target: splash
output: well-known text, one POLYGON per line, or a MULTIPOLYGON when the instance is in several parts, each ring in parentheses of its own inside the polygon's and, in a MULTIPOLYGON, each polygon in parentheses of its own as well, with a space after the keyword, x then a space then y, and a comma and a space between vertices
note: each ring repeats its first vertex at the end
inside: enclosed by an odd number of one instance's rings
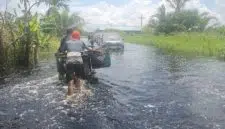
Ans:
POLYGON ((65 104, 70 104, 72 107, 80 105, 84 103, 85 103, 89 96, 92 96, 93 94, 90 89, 87 88, 87 84, 85 80, 81 80, 81 89, 79 90, 75 90, 75 93, 71 96, 66 96, 66 99, 64 100, 65 104))

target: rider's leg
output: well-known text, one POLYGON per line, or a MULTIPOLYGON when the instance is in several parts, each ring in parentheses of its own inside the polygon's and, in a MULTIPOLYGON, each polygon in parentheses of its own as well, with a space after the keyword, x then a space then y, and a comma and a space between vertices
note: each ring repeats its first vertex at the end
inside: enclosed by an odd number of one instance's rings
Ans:
POLYGON ((73 75, 73 71, 72 67, 73 69, 73 64, 67 64, 67 69, 66 78, 68 85, 68 91, 67 95, 69 96, 73 95, 74 91, 74 84, 73 75))
POLYGON ((74 91, 73 88, 74 90, 74 80, 70 80, 68 83, 68 91, 67 95, 69 96, 73 95, 74 91))
POLYGON ((81 83, 80 78, 76 77, 75 77, 74 81, 75 87, 78 91, 79 90, 81 89, 81 83))
POLYGON ((74 80, 75 88, 79 90, 80 88, 81 90, 81 79, 84 71, 83 66, 82 64, 77 64, 75 68, 75 72, 76 71, 73 77, 74 77, 74 80))

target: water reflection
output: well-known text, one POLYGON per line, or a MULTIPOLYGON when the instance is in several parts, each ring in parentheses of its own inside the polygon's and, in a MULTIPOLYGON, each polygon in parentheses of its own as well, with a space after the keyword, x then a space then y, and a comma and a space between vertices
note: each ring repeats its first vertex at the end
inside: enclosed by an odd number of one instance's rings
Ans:
POLYGON ((86 93, 91 93, 91 95, 83 94, 85 99, 79 99, 79 94, 75 98, 75 103, 66 102, 64 96, 66 92, 66 86, 62 85, 57 79, 55 61, 43 63, 31 72, 29 76, 22 76, 14 79, 8 86, 0 90, 0 128, 9 127, 7 123, 14 123, 15 128, 44 128, 87 129, 147 129, 177 129, 220 129, 225 128, 225 96, 224 77, 225 63, 213 59, 201 58, 187 58, 180 56, 164 54, 159 50, 152 47, 141 46, 139 45, 126 44, 124 53, 119 53, 115 52, 111 53, 112 63, 112 67, 96 70, 100 81, 99 84, 91 85, 86 85, 86 93))
MULTIPOLYGON (((217 128, 214 123, 205 117, 211 113, 206 113, 203 115, 199 109, 205 110, 206 105, 198 105, 198 103, 203 100, 196 99, 197 95, 202 97, 205 95, 197 94, 198 90, 196 87, 202 83, 201 76, 205 72, 201 72, 201 68, 195 67, 192 63, 198 64, 199 59, 188 59, 184 57, 172 55, 167 55, 159 52, 159 51, 152 48, 148 48, 143 46, 129 45, 124 55, 124 60, 119 63, 124 63, 123 65, 119 64, 113 64, 112 68, 108 68, 111 70, 115 67, 115 75, 110 73, 108 75, 106 71, 101 71, 105 76, 100 76, 104 79, 118 84, 111 89, 115 92, 114 95, 118 101, 128 106, 133 115, 130 118, 133 124, 137 125, 136 128, 187 128, 187 127, 208 129, 213 128, 217 128), (138 116, 144 118, 139 120, 138 116)), ((208 64, 207 60, 204 60, 199 64, 204 66, 204 63, 208 64)), ((223 113, 219 110, 214 117, 219 117, 218 113, 223 113)), ((203 102, 206 103, 205 99, 203 102)))

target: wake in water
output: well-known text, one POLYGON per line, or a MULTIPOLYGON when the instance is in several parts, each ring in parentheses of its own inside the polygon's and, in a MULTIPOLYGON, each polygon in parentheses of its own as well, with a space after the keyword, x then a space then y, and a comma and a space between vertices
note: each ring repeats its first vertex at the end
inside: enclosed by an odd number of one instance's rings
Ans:
MULTIPOLYGON (((81 86, 80 90, 75 90, 75 93, 71 96, 66 96, 66 98, 65 102, 71 104, 72 106, 73 107, 79 105, 83 103, 87 100, 88 97, 93 95, 90 89, 87 88, 87 84, 85 80, 81 80, 81 86)), ((65 87, 65 92, 66 94, 67 87, 65 87)))
POLYGON ((23 96, 21 96, 17 99, 29 99, 28 95, 29 96, 32 98, 36 97, 37 99, 38 97, 38 96, 43 94, 45 96, 41 96, 47 99, 51 97, 49 96, 53 96, 60 93, 63 96, 59 98, 61 98, 65 97, 64 100, 67 101, 79 102, 83 98, 85 98, 92 95, 92 94, 91 90, 86 87, 87 85, 86 81, 85 80, 81 80, 81 89, 76 91, 75 91, 74 95, 69 97, 67 95, 65 98, 67 87, 67 86, 63 84, 60 84, 57 86, 53 84, 59 83, 57 80, 57 75, 50 77, 45 79, 35 80, 30 81, 19 84, 17 84, 10 89, 10 92, 11 96, 15 97, 18 95, 22 95, 23 93, 23 96), (48 93, 44 92, 46 91, 50 91, 48 93))
POLYGON ((1 101, 0 106, 0 128, 2 127, 7 128, 11 128, 11 124, 9 127, 8 121, 13 124, 13 121, 17 121, 15 127, 18 128, 21 126, 24 127, 29 127, 36 128, 36 127, 32 127, 35 122, 37 127, 37 128, 48 125, 47 129, 48 128, 59 128, 61 122, 57 120, 61 118, 66 116, 73 108, 75 110, 81 108, 83 104, 85 104, 87 100, 92 94, 91 90, 87 88, 87 83, 83 80, 81 81, 82 83, 80 91, 77 91, 74 95, 70 97, 66 97, 67 89, 67 85, 63 84, 58 81, 57 75, 56 75, 43 79, 33 80, 26 82, 22 82, 22 83, 11 86, 5 88, 0 91, 1 96, 0 97, 1 101))

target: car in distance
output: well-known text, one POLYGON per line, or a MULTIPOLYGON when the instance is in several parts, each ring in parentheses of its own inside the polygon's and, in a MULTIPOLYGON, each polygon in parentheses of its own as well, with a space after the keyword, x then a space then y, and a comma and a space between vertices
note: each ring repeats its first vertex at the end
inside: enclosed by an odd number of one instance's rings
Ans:
POLYGON ((123 52, 124 48, 124 43, 123 39, 120 35, 119 33, 111 32, 106 32, 108 33, 104 32, 102 37, 103 39, 102 38, 103 42, 103 46, 104 46, 110 50, 122 50, 123 52))

